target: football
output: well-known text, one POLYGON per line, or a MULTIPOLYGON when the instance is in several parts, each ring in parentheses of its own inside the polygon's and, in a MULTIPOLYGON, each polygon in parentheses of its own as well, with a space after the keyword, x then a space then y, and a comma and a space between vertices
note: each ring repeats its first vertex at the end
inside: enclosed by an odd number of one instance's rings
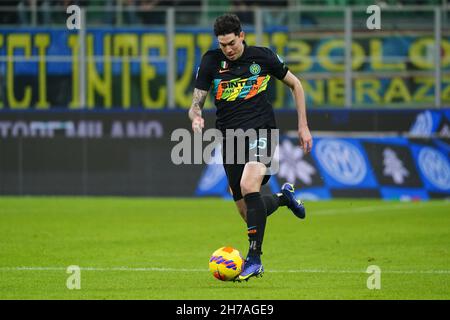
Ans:
POLYGON ((244 260, 241 255, 239 251, 231 247, 221 247, 214 252, 211 256, 209 263, 209 269, 213 276, 218 279, 222 281, 227 281, 234 280, 241 272, 243 266, 244 260))

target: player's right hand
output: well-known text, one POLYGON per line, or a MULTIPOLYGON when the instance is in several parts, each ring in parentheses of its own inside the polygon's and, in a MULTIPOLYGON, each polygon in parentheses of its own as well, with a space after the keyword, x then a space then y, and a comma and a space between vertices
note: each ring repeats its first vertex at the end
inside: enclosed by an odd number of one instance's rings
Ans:
POLYGON ((192 120, 192 130, 196 133, 201 133, 203 128, 204 128, 204 119, 202 117, 198 116, 192 120))

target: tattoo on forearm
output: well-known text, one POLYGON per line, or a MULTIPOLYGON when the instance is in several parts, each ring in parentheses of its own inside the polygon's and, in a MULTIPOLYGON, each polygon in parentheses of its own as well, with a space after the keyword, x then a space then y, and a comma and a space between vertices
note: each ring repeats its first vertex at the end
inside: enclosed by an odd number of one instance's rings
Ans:
POLYGON ((207 94, 208 92, 203 90, 195 89, 194 89, 192 105, 192 107, 198 108, 202 109, 206 100, 207 94))
POLYGON ((201 116, 202 112, 202 109, 206 100, 206 99, 208 92, 203 90, 195 89, 194 88, 192 104, 191 107, 190 112, 192 116, 201 116))

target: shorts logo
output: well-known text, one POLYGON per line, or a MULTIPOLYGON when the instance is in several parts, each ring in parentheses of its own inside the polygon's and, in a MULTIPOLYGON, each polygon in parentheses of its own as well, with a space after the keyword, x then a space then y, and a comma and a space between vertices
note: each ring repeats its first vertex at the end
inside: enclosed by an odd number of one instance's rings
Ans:
POLYGON ((261 68, 258 64, 254 63, 249 67, 250 72, 254 75, 256 75, 260 73, 261 69, 261 68))
POLYGON ((321 165, 329 175, 342 184, 352 185, 356 185, 362 182, 366 176, 367 170, 364 158, 360 151, 352 144, 341 140, 330 140, 322 140, 317 143, 316 152, 317 157, 321 165))
POLYGON ((429 147, 425 147, 420 150, 418 157, 418 163, 421 170, 424 175, 429 181, 432 184, 439 189, 448 190, 450 189, 450 168, 447 158, 439 152, 429 147))

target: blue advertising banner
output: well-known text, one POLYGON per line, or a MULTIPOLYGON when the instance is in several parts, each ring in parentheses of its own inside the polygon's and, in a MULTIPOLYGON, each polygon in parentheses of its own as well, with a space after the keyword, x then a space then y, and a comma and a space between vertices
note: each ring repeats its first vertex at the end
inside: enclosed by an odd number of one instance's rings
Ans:
MULTIPOLYGON (((175 163, 171 157, 173 149, 179 142, 171 140, 171 134, 180 128, 190 132, 190 122, 185 111, 143 113, 104 113, 96 112, 74 113, 59 112, 43 113, 30 112, 16 113, 3 113, 0 118, 0 194, 54 194, 180 196, 221 196, 230 198, 226 176, 220 161, 220 150, 216 151, 212 163, 185 165, 175 163)), ((277 156, 279 165, 276 173, 264 188, 277 193, 284 182, 294 183, 300 197, 304 199, 328 199, 338 197, 363 197, 391 199, 426 199, 450 197, 450 129, 443 109, 435 132, 423 135, 412 135, 407 133, 412 124, 436 110, 426 110, 413 113, 394 111, 387 113, 345 112, 342 117, 335 111, 322 114, 310 113, 308 119, 315 139, 312 153, 306 154, 300 149, 296 136, 297 118, 294 113, 284 112, 276 115, 278 126, 282 128, 277 156), (358 130, 370 129, 372 138, 365 137, 341 138, 343 136, 356 135, 358 130), (394 129, 403 132, 410 137, 388 137, 383 131, 389 131, 391 135, 394 129), (319 131, 336 129, 336 134, 319 131), (333 119, 344 120, 334 124, 333 119)), ((205 112, 205 129, 214 128, 215 117, 213 113, 205 112)), ((429 132, 425 124, 424 133, 429 132)))
MULTIPOLYGON (((298 198, 310 200, 328 199, 339 197, 365 197, 369 198, 378 197, 389 200, 427 200, 433 198, 450 198, 450 167, 449 154, 450 141, 441 139, 412 139, 391 137, 377 138, 345 138, 321 137, 316 139, 311 155, 305 155, 298 145, 298 140, 282 136, 279 148, 279 172, 272 177, 268 185, 272 193, 279 192, 279 187, 285 182, 293 183, 296 187, 298 198)), ((221 165, 218 164, 207 166, 200 179, 196 195, 200 196, 219 195, 229 198, 226 176, 221 165)))
POLYGON ((427 191, 441 193, 450 193, 450 169, 448 153, 433 146, 427 145, 411 144, 411 148, 415 159, 416 159, 416 164, 425 188, 427 191))
POLYGON ((366 155, 363 151, 362 147, 359 141, 355 139, 326 139, 318 138, 315 142, 315 147, 312 152, 324 180, 327 186, 331 188, 372 188, 376 186, 376 182, 371 172, 369 162, 366 155))

